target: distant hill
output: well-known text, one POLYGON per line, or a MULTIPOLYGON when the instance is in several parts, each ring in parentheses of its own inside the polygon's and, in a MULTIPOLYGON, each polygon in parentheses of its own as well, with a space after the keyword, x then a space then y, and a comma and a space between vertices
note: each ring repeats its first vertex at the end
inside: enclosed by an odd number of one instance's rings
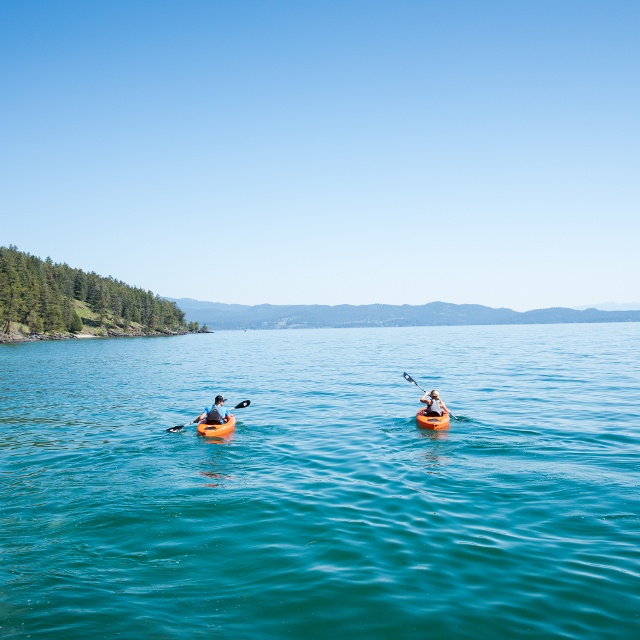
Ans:
POLYGON ((576 307, 575 308, 579 310, 585 310, 590 308, 594 308, 599 310, 610 311, 617 311, 640 310, 640 303, 625 303, 607 302, 600 303, 576 307))
POLYGON ((493 308, 480 305, 459 305, 441 302, 433 302, 423 305, 386 305, 382 304, 364 305, 273 305, 265 304, 253 306, 200 301, 186 298, 181 299, 167 298, 183 310, 188 321, 206 324, 209 330, 243 329, 332 328, 456 325, 554 324, 567 323, 640 322, 640 311, 601 311, 592 308, 580 311, 568 308, 552 308, 520 312, 505 308, 493 308))

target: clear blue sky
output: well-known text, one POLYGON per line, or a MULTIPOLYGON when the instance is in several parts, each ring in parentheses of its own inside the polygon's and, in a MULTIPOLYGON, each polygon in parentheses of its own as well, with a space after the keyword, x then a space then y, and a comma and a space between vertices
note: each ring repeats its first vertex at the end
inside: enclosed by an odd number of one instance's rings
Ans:
POLYGON ((241 304, 421 304, 435 300, 525 309, 609 301, 640 302, 640 2, 634 1, 274 1, 66 1, 0 0, 0 243, 167 295, 241 304))

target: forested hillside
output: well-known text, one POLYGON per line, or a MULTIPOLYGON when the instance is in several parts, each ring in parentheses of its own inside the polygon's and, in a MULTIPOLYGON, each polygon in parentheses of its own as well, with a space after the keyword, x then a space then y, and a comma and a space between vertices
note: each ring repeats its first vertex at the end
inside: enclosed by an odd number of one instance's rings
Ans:
POLYGON ((86 330, 97 335, 128 335, 162 333, 186 333, 185 315, 175 304, 140 288, 130 286, 111 277, 104 277, 52 262, 50 258, 43 260, 10 246, 0 248, 0 335, 16 331, 25 335, 35 334, 76 333, 86 330))

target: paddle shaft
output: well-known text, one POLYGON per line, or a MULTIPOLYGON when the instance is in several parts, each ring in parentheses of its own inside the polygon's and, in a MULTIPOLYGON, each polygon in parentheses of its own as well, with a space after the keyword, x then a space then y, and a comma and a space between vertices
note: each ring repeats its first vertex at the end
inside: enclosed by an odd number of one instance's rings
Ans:
POLYGON ((403 372, 403 376, 406 380, 415 385, 425 393, 427 393, 425 389, 424 389, 410 376, 405 372, 404 374, 403 372))

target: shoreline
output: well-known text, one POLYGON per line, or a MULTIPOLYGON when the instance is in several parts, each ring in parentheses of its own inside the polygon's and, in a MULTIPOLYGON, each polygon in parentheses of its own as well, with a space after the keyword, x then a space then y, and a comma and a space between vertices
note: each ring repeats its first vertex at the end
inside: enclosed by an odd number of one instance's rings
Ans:
POLYGON ((104 334, 80 333, 75 334, 69 333, 35 334, 25 335, 18 332, 14 332, 7 334, 4 333, 0 334, 0 344, 17 344, 29 342, 84 339, 132 338, 143 337, 168 337, 193 333, 188 331, 180 332, 164 331, 166 332, 118 332, 109 330, 104 334))

